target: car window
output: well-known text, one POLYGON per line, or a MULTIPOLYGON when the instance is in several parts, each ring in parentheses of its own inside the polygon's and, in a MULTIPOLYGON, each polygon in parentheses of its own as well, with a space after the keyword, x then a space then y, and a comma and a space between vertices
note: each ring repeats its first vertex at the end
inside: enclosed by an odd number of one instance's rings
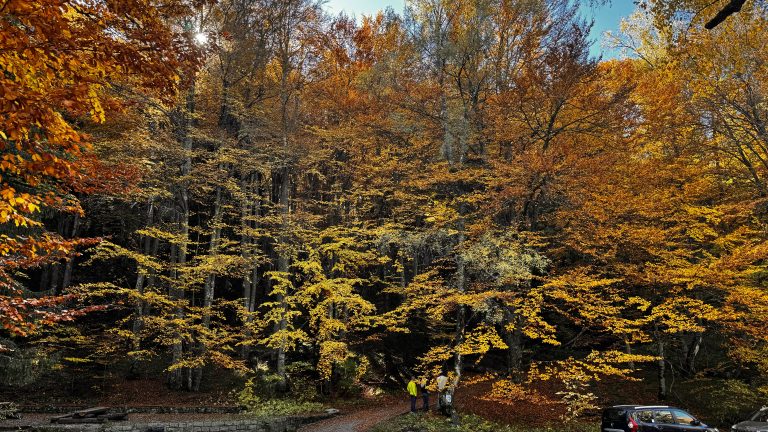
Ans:
POLYGON ((622 421, 626 418, 624 417, 626 410, 613 408, 605 410, 603 416, 604 420, 611 422, 618 421, 622 421))
POLYGON ((751 418, 751 421, 758 422, 768 422, 768 410, 764 409, 759 411, 751 418))
POLYGON ((674 410, 673 413, 677 424, 684 425, 692 425, 695 420, 695 418, 686 412, 681 410, 674 410))
POLYGON ((654 412, 654 419, 656 423, 667 424, 675 424, 674 419, 671 410, 659 410, 654 412))
POLYGON ((653 420, 653 411, 651 410, 645 410, 641 411, 636 411, 634 414, 634 419, 637 421, 645 423, 651 423, 653 420))

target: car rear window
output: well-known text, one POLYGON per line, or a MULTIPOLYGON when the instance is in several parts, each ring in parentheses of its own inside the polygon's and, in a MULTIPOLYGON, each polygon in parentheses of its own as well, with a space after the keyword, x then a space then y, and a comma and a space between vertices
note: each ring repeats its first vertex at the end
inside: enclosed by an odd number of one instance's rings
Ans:
POLYGON ((611 408, 605 410, 603 414, 603 420, 611 422, 620 421, 625 419, 626 410, 622 409, 615 408, 611 408))

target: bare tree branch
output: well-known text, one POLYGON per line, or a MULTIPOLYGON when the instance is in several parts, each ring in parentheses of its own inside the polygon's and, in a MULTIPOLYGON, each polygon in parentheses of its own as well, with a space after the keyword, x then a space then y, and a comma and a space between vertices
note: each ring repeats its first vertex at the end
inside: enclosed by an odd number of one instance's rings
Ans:
POLYGON ((747 0, 731 0, 715 17, 705 24, 705 28, 709 30, 714 28, 726 20, 730 16, 740 11, 747 0))

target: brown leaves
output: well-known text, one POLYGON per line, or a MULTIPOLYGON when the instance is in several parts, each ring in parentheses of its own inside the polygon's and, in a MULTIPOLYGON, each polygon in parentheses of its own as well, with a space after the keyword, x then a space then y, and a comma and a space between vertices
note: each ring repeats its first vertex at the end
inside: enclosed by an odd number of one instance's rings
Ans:
MULTIPOLYGON (((62 198, 74 192, 92 192, 109 188, 106 179, 122 175, 128 178, 136 175, 102 167, 90 153, 90 145, 74 124, 88 116, 93 122, 105 122, 108 107, 113 107, 104 91, 114 82, 130 82, 169 102, 175 96, 179 75, 197 65, 198 52, 185 35, 174 29, 172 21, 191 13, 181 1, 121 2, 85 2, 65 0, 9 0, 3 3, 3 16, 0 23, 0 113, 4 120, 0 134, 3 156, 0 167, 0 224, 12 224, 20 228, 39 226, 39 212, 46 207, 62 211, 80 212, 79 205, 71 198, 62 198), (89 179, 100 179, 99 186, 89 179)), ((61 243, 48 236, 22 231, 0 238, 4 258, 0 263, 0 287, 11 287, 9 268, 17 269, 36 263, 60 247, 61 243)), ((22 310, 36 306, 6 299, 6 309, 22 310)), ((8 329, 19 332, 23 315, 11 314, 14 324, 8 329)))

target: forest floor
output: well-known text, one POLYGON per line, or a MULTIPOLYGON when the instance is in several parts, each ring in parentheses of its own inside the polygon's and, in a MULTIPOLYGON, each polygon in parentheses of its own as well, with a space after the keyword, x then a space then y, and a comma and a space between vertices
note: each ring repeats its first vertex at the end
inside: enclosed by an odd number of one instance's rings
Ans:
MULTIPOLYGON (((203 393, 170 391, 162 380, 147 377, 135 380, 111 379, 83 381, 78 380, 38 383, 25 389, 0 389, 0 400, 14 401, 30 412, 51 412, 51 414, 26 414, 24 422, 47 422, 53 414, 49 407, 65 411, 70 407, 105 406, 140 409, 129 416, 132 422, 216 421, 239 418, 238 414, 227 414, 230 408, 237 408, 235 393, 239 385, 225 379, 213 380, 203 393), (164 414, 146 412, 148 407, 177 408, 172 413, 164 414)), ((455 403, 459 414, 474 414, 501 424, 544 426, 558 419, 564 407, 556 401, 559 388, 547 383, 527 384, 526 390, 544 395, 544 399, 536 403, 524 399, 504 401, 490 400, 486 397, 491 389, 491 382, 481 382, 462 387, 455 397, 455 403)), ((363 432, 378 424, 408 412, 409 406, 408 398, 404 391, 376 396, 365 396, 350 400, 341 399, 326 402, 326 406, 339 409, 341 414, 337 417, 305 426, 300 432, 363 432)), ((621 396, 627 394, 628 383, 622 382, 603 382, 599 394, 610 395, 597 403, 602 406, 626 401, 621 396)), ((652 387, 640 391, 633 385, 632 402, 653 403, 652 387)), ((436 403, 435 394, 429 402, 436 403)))
MULTIPOLYGON (((538 403, 532 403, 526 400, 512 401, 504 403, 486 398, 491 388, 491 382, 480 382, 463 387, 456 395, 456 403, 457 411, 461 414, 473 414, 503 424, 510 424, 530 426, 547 426, 557 419, 563 407, 557 402, 550 402, 543 400, 538 403)), ((366 432, 377 425, 398 416, 408 414, 410 399, 404 394, 388 397, 377 401, 375 406, 371 406, 369 402, 359 406, 353 406, 346 409, 342 406, 342 414, 337 417, 304 426, 299 432, 366 432)), ((555 389, 540 386, 536 391, 544 393, 552 393, 555 389)), ((436 395, 432 394, 430 398, 430 408, 434 414, 436 395)), ((422 407, 422 400, 418 399, 418 406, 422 407)))
MULTIPOLYGON (((125 423, 182 423, 243 420, 247 420, 252 417, 233 414, 205 414, 189 413, 179 414, 131 413, 125 423)), ((51 424, 51 418, 60 414, 30 413, 23 413, 22 419, 12 419, 0 420, 0 430, 21 430, 33 427, 47 426, 51 424)))
POLYGON ((131 380, 111 377, 107 379, 42 380, 31 385, 19 388, 0 389, 0 401, 12 401, 23 407, 33 411, 40 407, 85 407, 90 406, 131 407, 222 407, 235 406, 232 387, 217 383, 202 392, 188 392, 170 390, 162 379, 146 378, 131 380))

